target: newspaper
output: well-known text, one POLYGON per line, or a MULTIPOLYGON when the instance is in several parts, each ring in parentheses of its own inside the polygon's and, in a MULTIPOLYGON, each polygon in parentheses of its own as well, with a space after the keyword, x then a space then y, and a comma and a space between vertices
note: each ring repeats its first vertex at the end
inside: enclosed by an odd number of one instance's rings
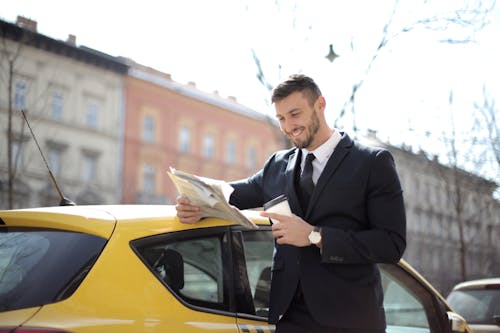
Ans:
POLYGON ((257 225, 246 217, 235 207, 229 204, 229 198, 234 189, 226 182, 219 180, 196 176, 170 167, 170 171, 167 171, 176 188, 180 195, 188 198, 193 205, 200 207, 202 215, 202 217, 214 217, 236 222, 248 228, 257 229, 257 225))

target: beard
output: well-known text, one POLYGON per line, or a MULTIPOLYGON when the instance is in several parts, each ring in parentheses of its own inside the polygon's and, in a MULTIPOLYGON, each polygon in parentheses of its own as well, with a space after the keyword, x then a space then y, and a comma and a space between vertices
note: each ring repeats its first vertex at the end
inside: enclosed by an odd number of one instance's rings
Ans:
POLYGON ((316 111, 314 111, 306 127, 305 134, 306 132, 306 138, 302 140, 298 137, 296 138, 288 134, 289 137, 295 146, 300 149, 305 148, 307 149, 311 144, 313 141, 315 136, 319 130, 320 126, 319 118, 317 116, 316 111))

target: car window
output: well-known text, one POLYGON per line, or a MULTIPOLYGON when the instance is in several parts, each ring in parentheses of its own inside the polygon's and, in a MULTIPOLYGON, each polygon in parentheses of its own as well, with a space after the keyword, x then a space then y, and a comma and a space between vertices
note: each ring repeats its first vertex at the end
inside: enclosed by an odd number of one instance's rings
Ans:
POLYGON ((500 289, 489 289, 485 290, 456 290, 451 292, 447 299, 452 308, 464 317, 469 324, 496 324, 494 317, 496 315, 500 315, 500 289))
POLYGON ((432 294, 407 272, 397 265, 384 264, 380 264, 384 294, 384 304, 388 333, 395 332, 412 332, 416 333, 421 332, 439 332, 439 313, 441 312, 433 300, 432 294))
POLYGON ((38 306, 58 301, 69 297, 86 275, 106 243, 106 239, 87 234, 67 231, 33 228, 9 227, 0 227, 0 311, 5 311, 38 306))
MULTIPOLYGON (((209 237, 207 238, 189 240, 172 243, 168 248, 179 253, 184 263, 184 287, 178 292, 187 298, 216 303, 223 303, 224 297, 223 288, 222 239, 219 237, 209 237)), ((166 274, 173 273, 167 271, 166 274)))
POLYGON ((169 237, 145 239, 132 243, 138 254, 155 274, 174 294, 188 305, 199 306, 210 309, 225 310, 229 309, 227 278, 224 274, 224 262, 223 243, 226 236, 224 232, 219 234, 185 237, 169 237))

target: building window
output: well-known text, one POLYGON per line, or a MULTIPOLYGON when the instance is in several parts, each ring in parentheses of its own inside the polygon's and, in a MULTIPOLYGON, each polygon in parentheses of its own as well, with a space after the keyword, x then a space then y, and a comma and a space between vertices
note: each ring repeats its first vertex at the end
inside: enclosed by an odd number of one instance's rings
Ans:
POLYGON ((257 153, 255 147, 248 147, 247 152, 246 160, 246 164, 247 168, 252 169, 256 168, 257 164, 257 153))
POLYGON ((180 128, 179 137, 179 151, 182 153, 186 153, 190 151, 191 141, 191 131, 189 127, 185 126, 184 126, 180 128))
POLYGON ((152 116, 146 115, 143 120, 143 141, 146 142, 150 143, 154 142, 154 134, 155 126, 154 119, 152 116))
POLYGON ((61 174, 62 166, 62 151, 56 148, 50 148, 48 152, 48 162, 52 172, 55 176, 59 176, 61 174))
POLYGON ((55 120, 60 120, 62 119, 63 111, 63 103, 64 101, 62 92, 58 91, 54 91, 52 95, 51 118, 55 120))
POLYGON ((203 139, 203 157, 207 160, 211 160, 214 158, 215 152, 215 142, 214 135, 212 134, 206 134, 203 139))
POLYGON ((24 110, 26 107, 26 101, 27 87, 26 82, 22 81, 18 81, 15 83, 14 100, 14 109, 19 110, 24 110))
POLYGON ((232 141, 230 141, 226 143, 226 154, 225 152, 226 162, 228 164, 235 164, 236 160, 236 142, 232 141))
POLYGON ((97 172, 97 158, 96 156, 88 155, 84 155, 83 158, 83 171, 82 175, 84 183, 85 182, 96 182, 97 172))
POLYGON ((143 193, 148 194, 154 194, 155 192, 155 170, 153 166, 148 164, 145 164, 143 168, 143 193))
POLYGON ((98 120, 98 106, 96 102, 92 101, 90 101, 87 106, 86 121, 86 126, 90 128, 97 128, 98 120))

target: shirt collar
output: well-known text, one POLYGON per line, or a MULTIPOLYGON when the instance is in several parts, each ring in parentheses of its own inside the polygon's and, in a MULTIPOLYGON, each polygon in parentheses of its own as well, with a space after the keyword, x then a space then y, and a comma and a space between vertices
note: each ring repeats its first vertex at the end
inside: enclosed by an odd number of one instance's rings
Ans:
POLYGON ((318 147, 313 151, 309 151, 302 147, 302 160, 304 160, 308 153, 314 153, 315 157, 318 161, 318 162, 322 164, 326 162, 329 158, 342 137, 340 133, 336 128, 327 141, 318 147))

